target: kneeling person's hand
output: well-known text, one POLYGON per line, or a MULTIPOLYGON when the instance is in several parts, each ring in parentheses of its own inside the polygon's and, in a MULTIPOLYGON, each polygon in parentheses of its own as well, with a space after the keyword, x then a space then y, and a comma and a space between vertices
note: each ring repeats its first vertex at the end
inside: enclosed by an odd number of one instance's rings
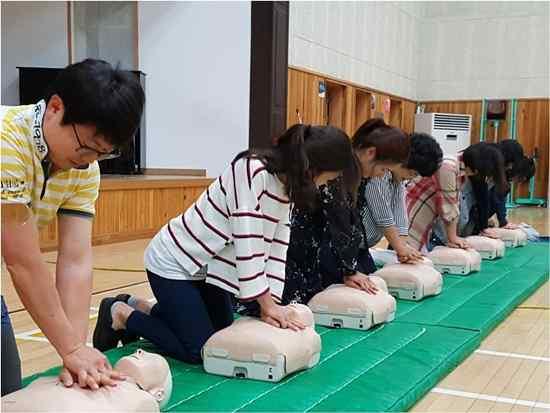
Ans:
POLYGON ((374 282, 370 280, 368 276, 357 271, 354 275, 346 276, 344 278, 344 284, 349 287, 359 289, 364 291, 370 294, 375 294, 379 290, 374 282))

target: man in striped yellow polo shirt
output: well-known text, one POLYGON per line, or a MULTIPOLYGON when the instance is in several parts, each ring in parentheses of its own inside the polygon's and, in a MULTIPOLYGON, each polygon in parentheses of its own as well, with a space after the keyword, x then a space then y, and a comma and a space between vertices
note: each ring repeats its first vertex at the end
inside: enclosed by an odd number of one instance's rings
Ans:
MULTIPOLYGON (((144 104, 144 93, 137 79, 129 73, 114 68, 107 62, 91 59, 64 68, 53 84, 48 98, 33 105, 9 107, 0 105, 2 230, 1 234, 2 256, 18 294, 26 309, 57 351, 64 365, 60 378, 66 386, 77 382, 82 387, 96 389, 102 385, 112 385, 119 376, 100 352, 86 345, 92 281, 92 255, 91 242, 92 220, 100 182, 98 160, 116 157, 118 149, 132 138, 140 122, 144 104), (39 229, 58 217, 58 255, 55 278, 51 274, 42 257, 39 246, 39 229), (18 214, 12 211, 29 211, 25 219, 10 219, 18 214)), ((2 296, 2 395, 18 389, 21 384, 20 363, 8 313, 2 296)))

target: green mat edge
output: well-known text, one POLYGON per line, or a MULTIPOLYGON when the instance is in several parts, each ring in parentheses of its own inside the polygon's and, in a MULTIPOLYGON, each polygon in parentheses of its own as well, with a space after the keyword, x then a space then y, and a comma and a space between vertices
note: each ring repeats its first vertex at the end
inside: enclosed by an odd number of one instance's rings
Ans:
MULTIPOLYGON (((536 281, 524 289, 522 293, 516 296, 509 306, 505 307, 496 315, 494 319, 489 321, 483 329, 463 328, 452 325, 428 322, 422 323, 414 321, 402 321, 398 319, 392 322, 396 323, 407 324, 414 324, 430 326, 436 326, 454 329, 462 329, 479 332, 482 340, 486 338, 499 324, 521 304, 537 291, 542 285, 550 280, 550 271, 547 271, 539 276, 536 281)), ((398 299, 397 302, 402 301, 398 299)))
MULTIPOLYGON (((536 291, 550 279, 550 271, 546 271, 546 273, 542 273, 540 277, 520 294, 516 298, 510 305, 506 307, 492 320, 488 323, 487 327, 481 330, 476 330, 470 329, 470 331, 477 331, 476 342, 471 348, 456 355, 456 358, 450 357, 445 360, 449 362, 448 367, 439 374, 435 374, 431 373, 423 378, 425 379, 409 391, 409 393, 413 392, 423 384, 424 388, 416 393, 417 397, 410 402, 405 399, 406 396, 396 402, 391 411, 407 411, 422 399, 437 383, 443 379, 450 373, 464 360, 476 350, 484 339, 510 314, 522 303, 528 299, 536 291)), ((457 329, 458 327, 439 324, 434 324, 418 323, 402 321, 394 321, 395 323, 439 326, 451 329, 457 329)))
POLYGON ((542 273, 540 277, 529 287, 524 290, 522 294, 518 295, 514 301, 510 305, 506 307, 492 320, 488 324, 486 328, 480 331, 481 340, 485 339, 500 323, 506 319, 509 314, 510 314, 532 295, 545 283, 549 281, 550 275, 550 271, 546 271, 546 273, 542 273))
POLYGON ((437 383, 443 379, 450 373, 463 361, 477 349, 482 340, 478 331, 474 336, 463 345, 452 353, 441 363, 437 366, 412 388, 387 411, 396 412, 407 411, 422 399, 437 383))

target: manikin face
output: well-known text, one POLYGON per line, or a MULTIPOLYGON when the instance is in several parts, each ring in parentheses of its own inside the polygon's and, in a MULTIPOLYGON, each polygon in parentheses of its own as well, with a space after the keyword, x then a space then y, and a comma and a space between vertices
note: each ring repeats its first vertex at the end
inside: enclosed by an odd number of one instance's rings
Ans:
POLYGON ((115 368, 118 371, 133 379, 141 389, 148 392, 155 398, 162 408, 170 399, 172 388, 172 382, 171 373, 167 361, 161 356, 157 354, 151 353, 139 349, 133 354, 122 358, 116 363, 115 368))

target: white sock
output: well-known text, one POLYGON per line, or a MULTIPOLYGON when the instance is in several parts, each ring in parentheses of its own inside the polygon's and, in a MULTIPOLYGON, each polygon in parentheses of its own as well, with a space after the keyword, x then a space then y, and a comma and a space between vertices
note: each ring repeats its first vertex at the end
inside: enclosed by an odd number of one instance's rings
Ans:
POLYGON ((116 311, 117 306, 125 303, 118 301, 112 305, 110 310, 111 312, 111 316, 113 320, 111 327, 116 330, 114 324, 114 315, 116 311))
POLYGON ((138 298, 132 295, 131 295, 127 302, 127 304, 131 307, 135 309, 137 309, 138 302, 138 298))

